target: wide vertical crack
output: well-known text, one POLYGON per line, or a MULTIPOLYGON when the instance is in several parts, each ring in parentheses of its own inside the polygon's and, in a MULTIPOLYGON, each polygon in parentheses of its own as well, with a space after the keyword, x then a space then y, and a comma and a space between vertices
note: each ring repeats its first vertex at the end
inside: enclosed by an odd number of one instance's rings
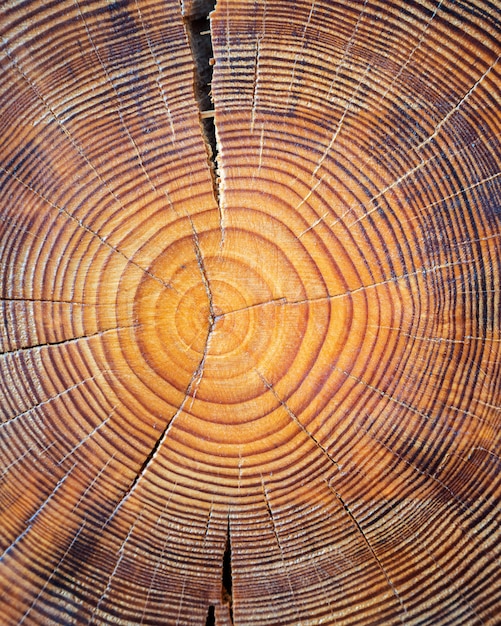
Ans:
POLYGON ((208 612, 205 626, 216 626, 215 617, 215 609, 214 605, 210 605, 208 609, 208 612))
POLYGON ((222 579, 222 601, 223 605, 227 605, 231 622, 233 625, 233 602, 232 589, 233 585, 232 578, 232 566, 231 545, 230 522, 228 516, 227 536, 227 540, 223 558, 222 579))
MULTIPOLYGON (((215 8, 216 0, 180 0, 181 11, 189 44, 191 48, 194 64, 194 93, 199 109, 200 122, 207 151, 207 158, 212 174, 215 201, 219 201, 217 170, 217 146, 211 90, 213 57, 213 50, 209 19, 209 15, 215 8)), ((204 369, 216 320, 210 286, 205 267, 197 231, 190 216, 188 216, 192 227, 195 251, 197 261, 208 300, 209 308, 207 337, 201 358, 187 385, 182 402, 158 438, 136 474, 130 486, 119 502, 113 514, 114 515, 135 489, 138 483, 145 474, 159 452, 175 420, 182 412, 190 397, 194 399, 204 373, 204 369)), ((172 287, 168 284, 162 283, 167 289, 172 287)), ((159 279, 152 275, 155 280, 159 279)))
POLYGON ((190 3, 188 12, 186 2, 181 1, 181 7, 186 31, 194 62, 194 93, 199 109, 200 123, 207 150, 207 157, 211 170, 214 189, 214 196, 217 202, 219 201, 219 186, 217 158, 218 154, 213 104, 211 90, 213 69, 213 49, 209 18, 210 13, 215 9, 216 0, 195 0, 190 3))
POLYGON ((228 512, 226 536, 226 543, 221 565, 221 578, 220 599, 213 598, 211 603, 208 608, 205 626, 234 626, 233 609, 233 594, 232 567, 231 537, 230 524, 230 517, 228 512))

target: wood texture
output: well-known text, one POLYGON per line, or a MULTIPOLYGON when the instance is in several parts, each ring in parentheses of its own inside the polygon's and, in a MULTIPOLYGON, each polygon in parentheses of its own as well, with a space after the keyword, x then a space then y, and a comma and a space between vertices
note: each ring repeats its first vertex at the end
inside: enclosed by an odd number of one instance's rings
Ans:
POLYGON ((210 22, 215 63, 212 86, 218 149, 215 172, 195 96, 194 60, 188 37, 189 20, 203 16, 207 2, 170 0, 5 0, 0 6, 0 599, 2 624, 278 625, 498 624, 501 611, 500 542, 501 296, 500 3, 481 0, 441 1, 219 0, 210 22))

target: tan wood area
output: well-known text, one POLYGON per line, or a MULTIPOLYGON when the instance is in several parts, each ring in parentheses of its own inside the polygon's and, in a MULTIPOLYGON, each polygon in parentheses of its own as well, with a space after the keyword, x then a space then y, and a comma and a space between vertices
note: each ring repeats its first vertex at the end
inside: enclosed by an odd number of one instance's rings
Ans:
POLYGON ((496 625, 501 618, 501 175, 501 5, 499 0, 218 0, 210 16, 205 0, 3 0, 0 9, 0 625, 301 626, 496 625), (212 44, 212 61, 195 47, 212 44))

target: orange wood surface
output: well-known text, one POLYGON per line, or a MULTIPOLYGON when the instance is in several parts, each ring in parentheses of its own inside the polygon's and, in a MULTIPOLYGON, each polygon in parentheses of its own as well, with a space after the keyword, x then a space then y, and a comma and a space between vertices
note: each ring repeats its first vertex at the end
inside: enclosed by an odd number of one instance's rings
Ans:
POLYGON ((500 532, 501 442, 501 152, 500 1, 471 0, 218 0, 207 24, 213 50, 211 93, 217 152, 201 123, 213 117, 198 101, 192 20, 204 18, 204 0, 5 0, 0 11, 0 625, 178 625, 496 625, 501 615, 500 532))

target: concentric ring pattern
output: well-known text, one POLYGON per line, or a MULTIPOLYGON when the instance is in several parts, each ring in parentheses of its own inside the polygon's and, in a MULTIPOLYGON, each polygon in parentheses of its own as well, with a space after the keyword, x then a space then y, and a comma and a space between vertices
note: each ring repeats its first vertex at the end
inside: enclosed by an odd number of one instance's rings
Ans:
POLYGON ((213 98, 218 151, 214 171, 194 92, 194 63, 186 25, 205 4, 197 1, 9 0, 0 8, 0 238, 0 410, 0 588, 3 623, 8 624, 383 624, 495 624, 501 611, 499 585, 501 324, 500 5, 485 1, 218 0, 210 21, 214 54, 213 98))

